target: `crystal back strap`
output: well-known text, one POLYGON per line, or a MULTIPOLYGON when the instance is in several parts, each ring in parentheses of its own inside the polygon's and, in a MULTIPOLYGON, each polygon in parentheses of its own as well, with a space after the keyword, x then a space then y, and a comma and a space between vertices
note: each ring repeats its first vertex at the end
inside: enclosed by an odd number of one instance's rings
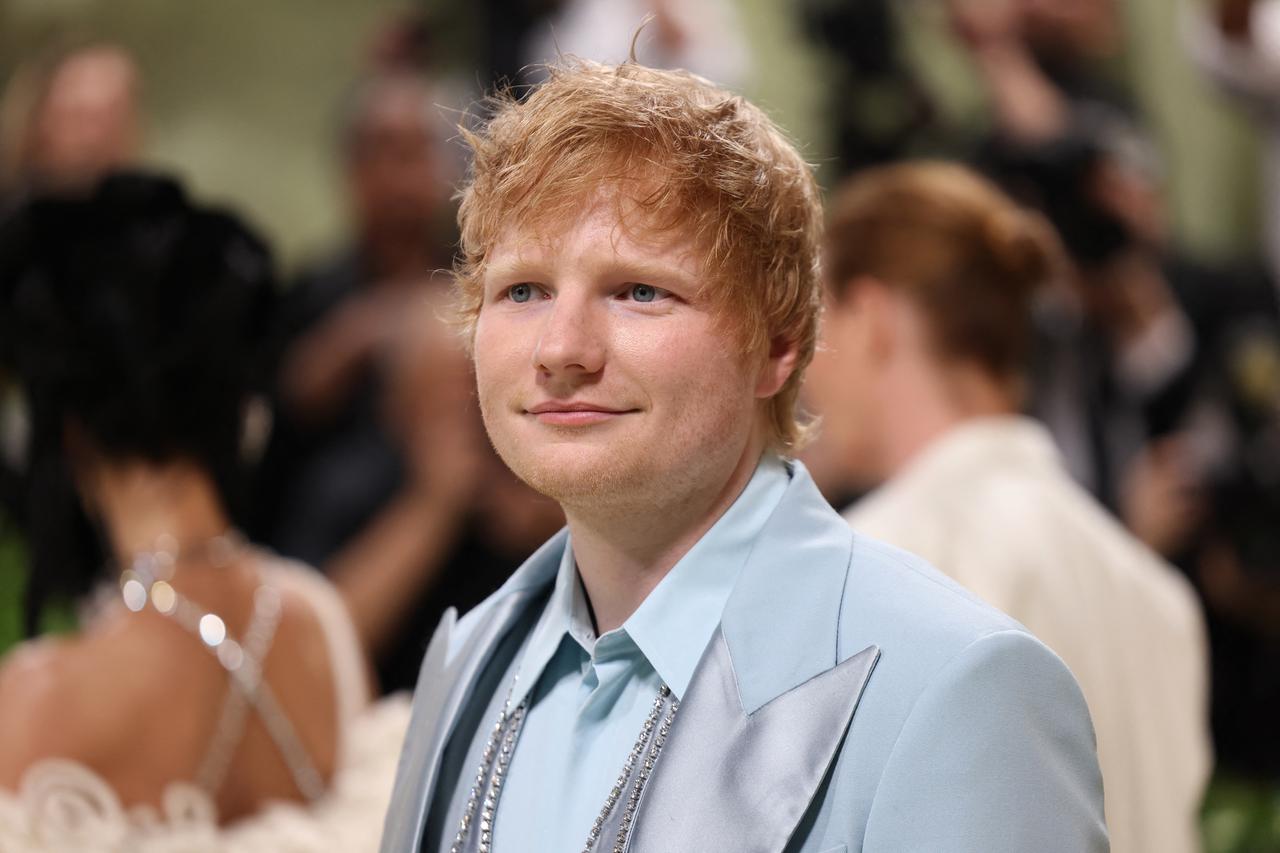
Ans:
POLYGON ((230 670, 230 687, 223 702, 220 717, 197 774, 197 783, 215 799, 224 782, 236 749, 243 738, 249 705, 257 695, 262 685, 262 663, 270 649, 279 621, 280 608, 265 604, 265 596, 255 596, 255 605, 251 621, 242 643, 243 659, 235 670, 230 670))

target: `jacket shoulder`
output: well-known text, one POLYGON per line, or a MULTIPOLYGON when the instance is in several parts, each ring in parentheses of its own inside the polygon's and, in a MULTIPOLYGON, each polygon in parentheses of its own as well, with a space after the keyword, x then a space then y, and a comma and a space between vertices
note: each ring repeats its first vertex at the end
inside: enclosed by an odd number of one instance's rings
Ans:
POLYGON ((856 533, 841 609, 838 650, 841 661, 872 645, 881 652, 870 689, 904 713, 955 660, 980 649, 1000 650, 1015 645, 1030 649, 1040 665, 1060 669, 1075 689, 1074 680, 1060 658, 1018 621, 992 607, 916 555, 856 533), (995 644, 979 642, 1000 634, 1005 640, 995 644))
POLYGON ((1066 667, 1047 648, 1024 631, 1008 630, 986 633, 955 654, 912 701, 884 759, 865 824, 864 850, 912 849, 917 850, 964 849, 995 853, 1035 850, 1050 853, 1077 853, 1107 850, 1102 798, 1102 780, 1096 757, 1095 741, 1085 702, 1066 667), (949 846, 962 837, 967 847, 949 846))
POLYGON ((840 653, 842 658, 872 644, 892 653, 896 648, 910 649, 913 657, 947 659, 986 634, 1003 631, 1028 632, 1020 623, 986 603, 920 557, 870 537, 855 533, 843 598, 840 623, 841 632, 840 653))
POLYGON ((855 532, 840 617, 840 657, 844 659, 871 645, 881 652, 859 704, 838 763, 826 814, 831 823, 865 840, 864 850, 904 849, 1010 851, 1097 851, 1106 849, 1094 736, 1087 707, 1072 675, 1059 657, 1018 622, 988 605, 917 556, 855 532), (969 840, 968 846, 956 846, 957 833, 969 840))

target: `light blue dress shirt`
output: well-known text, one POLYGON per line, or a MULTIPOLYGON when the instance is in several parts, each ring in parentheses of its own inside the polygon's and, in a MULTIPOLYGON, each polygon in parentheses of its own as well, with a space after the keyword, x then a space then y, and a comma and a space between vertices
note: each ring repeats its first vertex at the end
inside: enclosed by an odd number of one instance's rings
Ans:
POLYGON ((702 653, 720 621, 724 606, 763 526, 781 501, 791 475, 782 460, 766 455, 739 498, 673 568, 622 626, 597 638, 569 542, 561 561, 553 593, 517 664, 512 706, 529 694, 530 703, 499 803, 494 834, 495 853, 572 853, 581 849, 639 733, 663 682, 680 698, 685 692, 702 653))

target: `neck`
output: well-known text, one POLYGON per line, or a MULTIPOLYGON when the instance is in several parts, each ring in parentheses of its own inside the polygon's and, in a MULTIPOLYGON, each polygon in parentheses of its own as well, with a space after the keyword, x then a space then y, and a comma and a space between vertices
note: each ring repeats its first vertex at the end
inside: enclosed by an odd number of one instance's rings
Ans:
POLYGON ((923 366, 910 381, 897 383, 904 391, 900 398, 886 408, 891 421, 886 432, 885 459, 889 467, 888 476, 893 476, 943 435, 962 423, 977 418, 1014 414, 1018 411, 1016 383, 998 379, 982 368, 967 362, 943 366, 933 365, 923 366))
POLYGON ((170 536, 181 552, 201 545, 226 531, 230 523, 210 475, 200 467, 182 462, 159 464, 144 462, 101 463, 92 476, 94 507, 104 524, 118 566, 128 566, 136 553, 155 549, 161 537, 170 536))
POLYGON ((764 449, 763 439, 752 439, 727 478, 661 502, 661 512, 655 512, 652 500, 623 511, 615 508, 605 512, 566 507, 565 513, 572 540, 575 559, 594 617, 598 635, 619 628, 674 566, 700 540, 740 495, 753 475, 764 449))

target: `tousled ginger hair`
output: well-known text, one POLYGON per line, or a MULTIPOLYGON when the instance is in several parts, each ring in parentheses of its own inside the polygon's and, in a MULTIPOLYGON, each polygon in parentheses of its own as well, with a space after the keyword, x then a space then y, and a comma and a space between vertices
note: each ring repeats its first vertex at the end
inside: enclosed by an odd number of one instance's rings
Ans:
POLYGON ((509 225, 555 222, 572 217, 582 201, 606 187, 618 187, 646 227, 691 235, 704 250, 704 296, 749 357, 762 356, 780 340, 798 348, 797 367, 781 390, 766 403, 770 448, 789 456, 803 446, 812 425, 798 409, 799 384, 815 349, 822 296, 818 267, 822 222, 820 194, 810 167, 782 131, 757 106, 688 72, 651 69, 632 62, 614 66, 567 58, 548 70, 549 78, 522 100, 508 92, 493 97, 491 118, 477 129, 462 132, 474 155, 460 197, 461 254, 455 268, 461 324, 470 338, 481 309, 486 258, 509 225))

